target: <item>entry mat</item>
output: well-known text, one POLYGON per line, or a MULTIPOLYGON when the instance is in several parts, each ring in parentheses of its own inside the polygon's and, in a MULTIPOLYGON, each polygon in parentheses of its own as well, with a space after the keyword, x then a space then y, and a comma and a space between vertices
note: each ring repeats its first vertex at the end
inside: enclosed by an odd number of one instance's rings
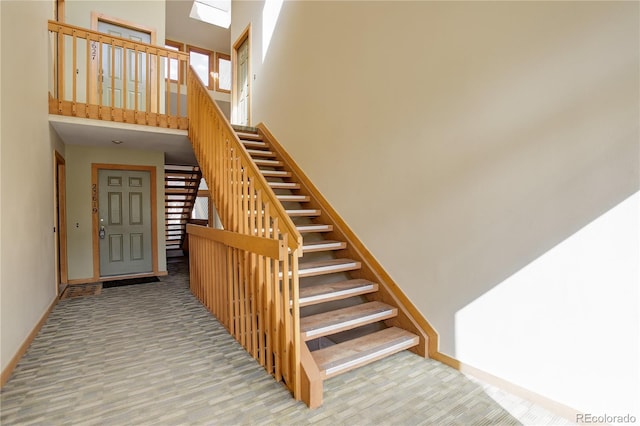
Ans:
POLYGON ((97 284, 79 285, 74 285, 68 286, 63 293, 60 298, 61 300, 82 297, 100 295, 102 288, 102 284, 98 283, 97 284))
POLYGON ((102 283, 102 288, 109 288, 125 286, 141 284, 145 284, 155 282, 159 282, 158 278, 154 276, 149 277, 145 277, 125 279, 122 280, 108 281, 102 283))

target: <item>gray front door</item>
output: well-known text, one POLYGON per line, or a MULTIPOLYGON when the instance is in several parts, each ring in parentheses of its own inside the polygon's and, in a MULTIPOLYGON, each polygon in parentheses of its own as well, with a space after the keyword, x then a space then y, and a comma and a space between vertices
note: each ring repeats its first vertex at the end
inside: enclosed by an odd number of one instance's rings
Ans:
POLYGON ((150 171, 105 170, 101 168, 98 173, 99 211, 99 226, 100 276, 106 276, 152 272, 151 204, 150 193, 150 171))

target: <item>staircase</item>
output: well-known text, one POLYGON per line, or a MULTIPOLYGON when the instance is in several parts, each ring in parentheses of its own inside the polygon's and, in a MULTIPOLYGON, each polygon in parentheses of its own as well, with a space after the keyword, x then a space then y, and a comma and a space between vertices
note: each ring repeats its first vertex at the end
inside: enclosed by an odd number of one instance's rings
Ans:
POLYGON ((201 173, 198 166, 165 165, 165 236, 166 250, 181 250, 183 245, 186 233, 186 225, 191 216, 191 213, 194 206, 201 178, 201 173))
MULTIPOLYGON (((399 318, 399 310, 392 295, 382 293, 375 273, 369 268, 363 271, 363 264, 368 262, 346 242, 349 237, 342 224, 333 217, 334 211, 328 212, 326 202, 319 194, 275 140, 256 128, 234 127, 237 135, 303 237, 303 256, 299 260, 299 297, 301 338, 305 343, 317 368, 318 381, 326 379, 406 349, 412 349, 426 357, 426 339, 402 327, 411 322, 403 312, 399 318)), ((321 404, 321 386, 320 382, 320 398, 308 403, 312 407, 321 404)), ((416 328, 410 324, 409 329, 416 328)))

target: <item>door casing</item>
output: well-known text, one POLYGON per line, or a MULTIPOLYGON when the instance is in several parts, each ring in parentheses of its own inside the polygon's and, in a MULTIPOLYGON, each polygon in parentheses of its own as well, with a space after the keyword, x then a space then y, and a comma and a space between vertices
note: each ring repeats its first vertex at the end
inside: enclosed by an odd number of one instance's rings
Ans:
POLYGON ((56 151, 54 151, 54 215, 55 237, 55 276, 56 294, 59 294, 62 285, 68 284, 67 256, 66 213, 66 165, 64 157, 56 151))
POLYGON ((93 253, 93 281, 101 281, 128 276, 128 275, 100 277, 99 234, 98 185, 98 170, 122 170, 145 171, 150 172, 151 227, 152 261, 152 272, 147 274, 134 274, 135 276, 152 275, 161 275, 158 270, 158 247, 157 224, 157 204, 156 167, 152 166, 132 165, 112 164, 92 163, 92 181, 91 185, 92 195, 92 231, 93 253))
MULTIPOLYGON (((101 13, 92 12, 91 17, 91 29, 98 32, 98 27, 99 21, 150 34, 151 45, 156 45, 157 34, 156 29, 142 25, 118 18, 108 16, 101 13)), ((100 104, 101 102, 99 90, 101 86, 98 81, 99 71, 99 62, 94 60, 91 63, 90 93, 88 95, 89 103, 94 104, 100 104)), ((151 93, 146 95, 151 96, 151 111, 157 111, 156 93, 156 89, 155 85, 151 84, 151 93)), ((151 61, 149 74, 154 76, 157 71, 155 61, 151 61)))
POLYGON ((248 44, 248 62, 247 66, 248 82, 247 105, 247 125, 251 125, 251 83, 252 79, 251 62, 251 24, 249 24, 234 43, 232 51, 232 89, 231 93, 232 107, 232 122, 237 123, 238 118, 237 114, 240 92, 239 94, 237 83, 238 77, 238 50, 246 41, 248 44))

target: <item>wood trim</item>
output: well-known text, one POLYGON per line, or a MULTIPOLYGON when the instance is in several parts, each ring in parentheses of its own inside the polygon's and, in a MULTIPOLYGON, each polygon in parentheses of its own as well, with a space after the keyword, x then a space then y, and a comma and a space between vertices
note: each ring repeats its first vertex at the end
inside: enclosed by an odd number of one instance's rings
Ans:
POLYGON ((300 350, 301 378, 301 399, 309 408, 314 409, 321 406, 323 402, 323 382, 322 375, 307 346, 302 337, 301 338, 300 350))
POLYGON ((143 25, 119 18, 113 17, 100 13, 93 11, 91 14, 91 29, 98 32, 98 21, 103 21, 115 25, 131 29, 136 31, 145 32, 150 34, 150 45, 156 45, 157 36, 157 32, 155 28, 143 25))
MULTIPOLYGON (((60 281, 63 285, 68 283, 68 267, 67 244, 66 197, 66 165, 64 157, 56 151, 54 151, 54 157, 55 177, 54 182, 58 182, 55 189, 57 193, 57 200, 58 204, 55 213, 57 225, 57 233, 58 247, 56 253, 56 258, 59 257, 56 267, 57 269, 59 264, 59 271, 60 281)), ((56 285, 56 293, 58 290, 58 285, 56 285)), ((56 272, 56 281, 58 276, 56 272)))
POLYGON ((210 90, 214 90, 214 79, 212 75, 214 71, 215 65, 215 52, 210 50, 195 46, 187 44, 186 46, 186 50, 189 55, 188 67, 190 64, 190 54, 192 51, 201 54, 208 56, 209 60, 209 66, 208 79, 206 83, 206 87, 210 90))
POLYGON ((69 286, 87 284, 93 283, 97 282, 95 281, 92 276, 91 278, 87 278, 73 279, 68 280, 67 283, 69 286))
POLYGON ((226 231, 198 225, 188 224, 186 230, 188 234, 200 237, 209 240, 221 243, 227 246, 243 250, 252 253, 283 261, 284 253, 281 252, 279 240, 237 233, 237 232, 226 231))
POLYGON ((399 326, 420 335, 420 344, 412 350, 422 356, 430 356, 438 352, 438 334, 422 314, 409 299, 336 211, 277 140, 263 123, 259 123, 257 127, 259 132, 270 145, 272 150, 285 162, 284 170, 292 172, 301 186, 300 193, 312 195, 312 201, 307 208, 318 209, 322 211, 319 222, 333 225, 333 233, 337 233, 331 239, 347 241, 347 247, 344 251, 350 259, 361 259, 362 266, 360 278, 372 279, 379 283, 379 290, 376 294, 381 295, 381 301, 396 305, 399 309, 399 314, 397 318, 389 321, 390 326, 397 320, 399 326))
POLYGON ((231 105, 231 121, 235 123, 237 119, 236 115, 238 99, 239 95, 236 84, 238 68, 237 69, 238 54, 238 49, 247 39, 248 43, 248 61, 249 59, 248 70, 249 79, 248 86, 248 95, 247 99, 248 103, 247 121, 247 125, 251 125, 251 76, 251 23, 249 23, 235 42, 232 47, 231 53, 232 69, 231 105))
MULTIPOLYGON (((230 94, 232 90, 222 89, 220 88, 219 83, 220 79, 219 62, 220 59, 224 59, 230 61, 231 61, 231 55, 219 52, 215 52, 215 56, 214 63, 215 67, 214 72, 215 73, 214 84, 215 90, 219 92, 224 93, 230 94)), ((233 84, 230 85, 233 86, 233 84)))
POLYGON ((49 113, 55 115, 88 118, 98 120, 141 125, 182 130, 188 130, 189 126, 189 121, 187 117, 182 117, 143 111, 135 111, 131 109, 115 108, 106 107, 96 104, 74 103, 75 102, 49 98, 49 113))
POLYGON ((185 44, 180 42, 165 38, 165 46, 170 46, 176 48, 180 51, 185 51, 185 44))
POLYGON ((66 10, 65 5, 66 5, 65 0, 56 0, 56 14, 55 19, 59 22, 65 22, 65 14, 66 10))
MULTIPOLYGON (((91 15, 91 29, 97 32, 99 21, 105 22, 111 24, 150 34, 150 45, 157 46, 157 32, 155 28, 146 26, 119 18, 109 16, 92 10, 91 15)), ((146 109, 148 113, 154 112, 157 113, 160 111, 157 99, 159 93, 154 84, 150 89, 146 91, 146 100, 150 103, 150 107, 146 109)), ((88 97, 94 102, 96 98, 100 98, 99 90, 99 86, 96 82, 100 66, 93 60, 91 70, 91 78, 92 84, 91 97, 88 97)), ((159 69, 153 61, 149 61, 149 65, 147 68, 147 85, 150 85, 152 76, 156 75, 159 83, 160 80, 159 69)), ((100 99, 100 103, 103 101, 100 99)))
POLYGON ((544 408, 553 413, 563 417, 573 422, 576 418, 576 414, 581 414, 582 412, 558 402, 506 380, 460 361, 439 351, 433 354, 429 354, 431 358, 457 370, 466 375, 472 376, 486 383, 497 387, 522 398, 532 402, 544 408))
POLYGON ((0 388, 6 384, 18 363, 24 355, 31 344, 48 318, 49 315, 58 302, 59 298, 57 295, 49 305, 39 320, 24 341, 6 367, 2 371, 0 378, 0 388))
POLYGON ((76 285, 93 284, 103 282, 133 278, 140 278, 156 276, 159 277, 168 275, 168 271, 160 271, 157 273, 153 273, 129 274, 114 276, 102 277, 97 280, 96 281, 93 277, 89 278, 84 278, 68 280, 68 285, 72 286, 76 285))
MULTIPOLYGON (((182 61, 178 59, 178 80, 171 79, 171 76, 168 70, 169 76, 168 81, 176 83, 184 84, 185 77, 186 73, 184 66, 185 65, 182 61)), ((183 52, 185 51, 185 44, 180 42, 165 38, 165 46, 169 46, 178 49, 178 51, 183 52)), ((169 67, 168 63, 166 67, 169 67)), ((187 62, 188 64, 188 59, 187 62)))
POLYGON ((168 271, 161 271, 159 272, 146 273, 136 274, 128 274, 116 276, 101 277, 97 282, 106 282, 134 278, 138 278, 166 276, 168 275, 168 271))
MULTIPOLYGON (((157 201, 156 166, 92 163, 92 180, 91 184, 92 192, 92 231, 93 253, 93 281, 100 281, 99 241, 98 234, 98 204, 99 200, 98 191, 98 170, 116 170, 139 171, 150 171, 150 190, 152 246, 152 271, 149 275, 159 275, 158 266, 158 246, 157 223, 157 201)), ((116 276, 115 279, 120 279, 124 276, 116 276)), ((141 276, 139 273, 135 276, 141 276)))

